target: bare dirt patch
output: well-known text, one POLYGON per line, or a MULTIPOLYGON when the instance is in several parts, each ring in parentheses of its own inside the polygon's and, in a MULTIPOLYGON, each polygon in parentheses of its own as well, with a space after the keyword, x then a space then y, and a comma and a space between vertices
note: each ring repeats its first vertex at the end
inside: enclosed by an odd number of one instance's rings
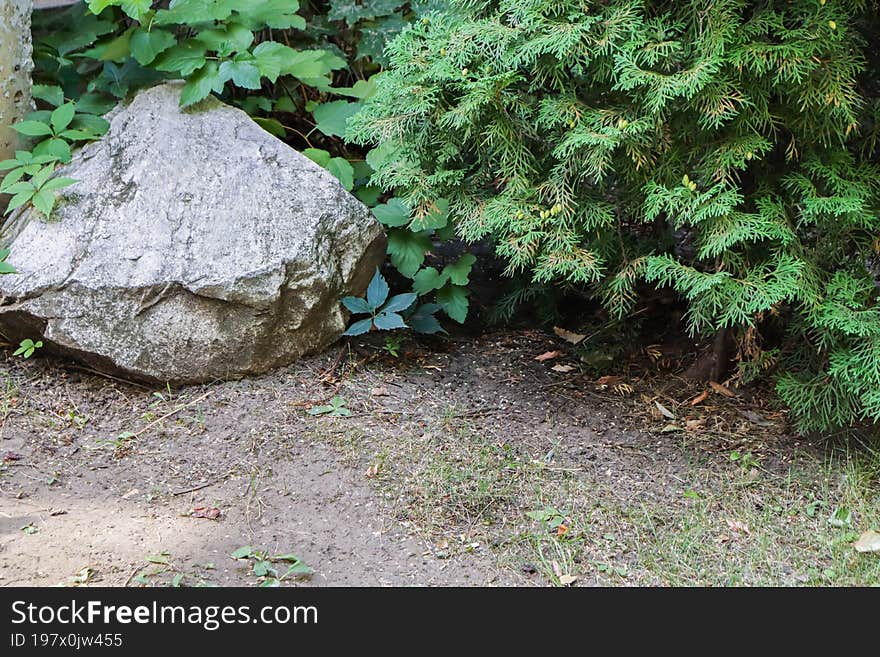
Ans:
POLYGON ((266 581, 249 562, 230 558, 244 544, 269 555, 294 553, 314 570, 312 577, 285 577, 284 585, 871 584, 880 578, 878 555, 855 553, 851 545, 861 531, 880 525, 877 458, 869 446, 848 454, 829 444, 797 440, 786 430, 784 415, 762 396, 711 394, 692 406, 703 391, 689 388, 673 376, 647 378, 632 368, 601 378, 583 368, 557 336, 525 331, 430 343, 404 343, 393 358, 381 339, 340 343, 328 352, 256 379, 174 390, 151 390, 93 375, 49 358, 7 362, 0 384, 5 388, 0 405, 0 583, 5 585, 87 583, 107 585, 257 585, 266 581), (333 399, 341 411, 313 414, 333 399), (541 362, 534 357, 550 350, 561 354, 541 362))

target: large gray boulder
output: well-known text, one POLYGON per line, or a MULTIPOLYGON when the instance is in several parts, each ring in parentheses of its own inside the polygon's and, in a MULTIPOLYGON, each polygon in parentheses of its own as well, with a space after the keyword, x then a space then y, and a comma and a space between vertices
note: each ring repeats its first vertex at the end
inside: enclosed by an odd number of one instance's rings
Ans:
POLYGON ((179 108, 180 83, 167 83, 144 91, 108 115, 112 127, 102 139, 83 148, 59 174, 79 181, 64 190, 50 222, 31 209, 12 216, 2 235, 12 252, 8 260, 20 274, 0 276, 0 331, 12 340, 42 336, 47 348, 72 356, 98 369, 147 380, 192 383, 259 373, 331 344, 344 330, 346 316, 339 303, 340 296, 362 293, 384 255, 385 236, 369 209, 348 193, 332 175, 257 126, 245 113, 212 98, 187 111, 179 108))

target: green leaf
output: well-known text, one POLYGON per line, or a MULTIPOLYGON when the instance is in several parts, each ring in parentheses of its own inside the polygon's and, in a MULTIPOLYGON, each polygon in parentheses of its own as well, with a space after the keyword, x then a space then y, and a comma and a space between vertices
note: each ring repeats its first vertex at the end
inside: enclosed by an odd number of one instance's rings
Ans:
POLYGON ((277 29, 294 29, 305 30, 306 22, 302 16, 296 15, 300 4, 295 0, 248 0, 246 4, 242 3, 240 11, 241 17, 249 26, 256 29, 266 27, 277 29))
POLYGON ((364 100, 373 96, 377 90, 377 83, 379 78, 379 74, 371 76, 368 80, 358 80, 352 87, 334 88, 333 92, 339 95, 343 95, 364 100))
POLYGON ((234 8, 242 4, 242 0, 174 0, 167 10, 161 10, 157 12, 153 22, 158 25, 178 24, 183 25, 195 25, 211 23, 215 21, 225 21, 232 13, 234 8))
POLYGON ((465 286, 469 285, 469 276, 473 265, 476 261, 476 257, 472 254, 466 253, 461 256, 456 263, 448 265, 443 269, 443 274, 448 277, 451 282, 456 285, 465 286))
POLYGON ((407 225, 410 221, 410 210, 403 200, 395 197, 386 202, 373 208, 373 213, 377 220, 384 225, 390 227, 399 227, 407 225))
POLYGON ((365 299, 352 296, 348 296, 343 298, 341 301, 346 308, 351 312, 357 314, 372 314, 375 309, 369 305, 365 299))
POLYGON ((435 316, 436 312, 441 309, 441 305, 432 303, 422 305, 412 314, 407 319, 410 328, 419 333, 428 334, 445 333, 445 331, 435 316))
POLYGON ((390 289, 386 281, 377 268, 368 286, 366 294, 366 300, 372 309, 378 309, 384 304, 388 296, 390 289))
POLYGON ((156 60, 153 65, 156 70, 168 72, 177 72, 185 77, 190 75, 204 66, 206 62, 206 48, 202 45, 191 39, 171 48, 162 53, 156 60))
POLYGON ((302 151, 302 154, 320 166, 326 168, 331 158, 330 154, 327 150, 313 148, 309 148, 302 151))
POLYGON ((231 61, 227 60, 222 62, 219 69, 220 81, 225 82, 231 79, 236 86, 248 89, 260 89, 261 85, 260 81, 261 77, 260 71, 256 64, 252 61, 231 61))
POLYGON ((107 120, 99 116, 95 116, 87 114, 77 114, 74 119, 72 125, 78 129, 82 129, 91 133, 96 137, 102 136, 109 130, 110 124, 107 120))
POLYGON ((76 183, 77 180, 67 177, 60 177, 56 178, 53 178, 46 182, 41 188, 41 190, 53 191, 67 187, 76 183))
POLYGON ((44 141, 37 145, 34 149, 35 154, 51 156, 65 163, 70 162, 72 155, 70 145, 63 139, 57 138, 53 138, 44 141))
POLYGON ((342 157, 333 157, 328 163, 326 167, 328 171, 336 177, 347 191, 351 191, 354 185, 354 171, 350 163, 342 157))
POLYGON ((248 558, 254 554, 254 548, 249 545, 238 548, 231 555, 232 558, 237 559, 248 558))
POLYGON ((321 104, 315 109, 313 114, 319 131, 328 136, 344 137, 347 120, 361 109, 361 103, 353 103, 348 101, 340 100, 321 104))
POLYGON ((29 191, 25 191, 17 194, 11 198, 4 213, 4 214, 8 214, 20 207, 29 202, 34 194, 33 190, 29 191))
POLYGON ((252 117, 253 119, 258 125, 271 134, 277 137, 282 138, 286 137, 287 132, 283 125, 276 119, 272 118, 252 117))
POLYGON ((260 577, 266 576, 271 574, 273 575, 277 574, 270 561, 266 560, 259 560, 254 563, 253 568, 253 572, 255 576, 260 577))
POLYGON ((123 62, 130 54, 130 38, 135 28, 131 27, 120 35, 108 41, 101 43, 90 50, 83 53, 85 56, 104 61, 123 62))
POLYGON ((292 576, 308 576, 314 573, 313 569, 304 563, 300 561, 299 562, 292 564, 282 577, 285 578, 292 576))
POLYGON ((50 191, 42 189, 34 194, 31 201, 34 207, 41 212, 47 217, 50 217, 56 201, 55 195, 50 191))
POLYGON ((469 294, 469 290, 461 286, 449 284, 437 292, 436 299, 450 318, 461 324, 466 320, 469 304, 468 298, 469 294))
MULTIPOLYGON (((300 54, 293 49, 283 44, 272 41, 263 41, 252 52, 254 60, 262 75, 274 83, 282 72, 286 72, 300 54)), ((316 70, 320 70, 320 66, 316 64, 316 70)))
POLYGON ((69 126, 75 115, 75 104, 71 102, 57 107, 51 114, 50 119, 53 130, 56 134, 62 131, 69 126))
POLYGON ((194 75, 188 79, 181 92, 180 103, 181 107, 187 107, 206 98, 213 91, 222 91, 223 83, 220 78, 217 64, 214 62, 209 62, 194 75))
POLYGON ((448 210, 449 204, 446 199, 438 199, 429 209, 424 215, 415 218, 410 225, 410 229, 416 231, 441 229, 447 225, 448 219, 448 210))
POLYGON ((152 0, 124 0, 121 4, 124 13, 133 19, 137 20, 141 20, 144 15, 151 10, 152 0))
POLYGON ((355 322, 342 334, 346 336, 355 336, 364 334, 370 331, 373 321, 372 317, 355 322))
POLYGON ((392 297, 381 309, 382 313, 399 312, 408 309, 416 300, 418 296, 416 293, 403 293, 392 297))
POLYGON ((13 125, 12 128, 21 134, 28 136, 47 136, 52 134, 52 130, 47 124, 36 121, 28 120, 13 125))
POLYGON ((390 229, 388 236, 388 242, 387 251, 393 264, 403 276, 412 278, 420 268, 425 258, 425 253, 431 249, 432 245, 428 236, 423 233, 417 233, 404 229, 390 229))
POLYGON ((235 52, 244 52, 250 47, 254 40, 254 33, 239 23, 232 23, 225 26, 225 29, 210 29, 201 31, 194 39, 203 44, 209 49, 217 52, 220 57, 226 57, 235 52))
POLYGON ((138 63, 145 66, 153 62, 159 54, 164 52, 176 44, 176 40, 173 34, 164 30, 158 29, 148 30, 141 28, 132 33, 129 45, 131 53, 138 63))
POLYGON ((402 316, 396 313, 390 312, 384 312, 374 317, 374 325, 381 330, 391 330, 401 328, 408 328, 402 316))
POLYGON ((413 279, 413 290, 419 295, 424 295, 434 290, 439 289, 445 285, 449 278, 444 269, 444 274, 439 273, 437 269, 432 267, 421 269, 413 279))
POLYGON ((63 131, 58 134, 59 137, 69 141, 87 141, 94 140, 97 136, 93 133, 88 131, 73 129, 69 129, 63 131))
POLYGON ((60 86, 35 84, 32 88, 32 95, 33 97, 44 101, 55 107, 62 105, 64 101, 64 95, 63 90, 60 86))

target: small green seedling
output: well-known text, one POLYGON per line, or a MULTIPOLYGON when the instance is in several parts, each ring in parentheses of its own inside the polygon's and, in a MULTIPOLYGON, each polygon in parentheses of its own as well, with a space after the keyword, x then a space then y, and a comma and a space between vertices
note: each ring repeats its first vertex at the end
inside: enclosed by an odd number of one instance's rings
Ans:
POLYGON ((343 416, 348 416, 352 415, 351 411, 344 406, 345 402, 343 398, 337 395, 332 398, 328 404, 314 407, 308 410, 309 415, 327 415, 336 417, 343 416))
POLYGON ((43 347, 43 342, 39 341, 35 342, 30 339, 24 339, 20 344, 18 349, 14 353, 15 357, 21 355, 26 359, 31 357, 36 350, 43 347))
POLYGON ((271 556, 267 553, 252 546, 243 546, 233 552, 230 556, 235 559, 253 561, 252 571, 255 576, 263 579, 260 587, 277 587, 285 579, 293 577, 309 577, 315 572, 296 555, 291 553, 271 556), (287 566, 287 570, 279 576, 277 567, 279 563, 287 566))

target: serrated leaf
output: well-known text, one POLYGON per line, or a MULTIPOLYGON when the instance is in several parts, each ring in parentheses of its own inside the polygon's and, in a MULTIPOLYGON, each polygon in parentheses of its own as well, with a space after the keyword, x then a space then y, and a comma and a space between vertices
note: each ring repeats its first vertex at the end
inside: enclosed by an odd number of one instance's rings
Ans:
POLYGON ((399 312, 408 309, 416 300, 418 296, 416 293, 403 293, 392 297, 381 309, 382 313, 391 312, 399 312))
POLYGON ((476 257, 472 254, 467 253, 462 255, 456 263, 448 265, 443 269, 443 275, 447 276, 451 282, 457 285, 465 286, 469 284, 469 276, 473 265, 476 261, 476 257))
POLYGON ((247 558, 251 556, 254 552, 254 548, 249 545, 238 548, 231 555, 232 558, 237 559, 247 558))
POLYGON ((58 178, 53 178, 47 181, 41 188, 42 190, 53 191, 75 184, 77 180, 67 177, 60 177, 58 178))
POLYGON ((419 333, 428 334, 445 333, 445 331, 435 315, 436 312, 441 309, 441 305, 432 303, 430 304, 424 304, 418 308, 407 319, 410 328, 419 333))
POLYGON ((350 163, 342 157, 333 157, 328 163, 326 167, 328 171, 336 177, 347 191, 351 191, 354 185, 354 171, 350 163))
POLYGON ((340 100, 321 104, 312 112, 316 122, 316 128, 325 135, 330 136, 344 137, 346 128, 346 123, 348 119, 359 111, 361 107, 361 103, 353 103, 348 101, 340 100))
POLYGON ((65 163, 70 162, 72 155, 70 145, 64 139, 56 138, 51 138, 42 142, 35 147, 33 153, 40 155, 46 155, 65 163))
POLYGON ((314 148, 309 148, 302 151, 302 154, 320 166, 326 168, 331 158, 330 153, 326 150, 314 148))
POLYGON ((295 0, 248 0, 247 5, 241 5, 239 10, 241 18, 252 28, 294 29, 305 30, 306 22, 302 16, 296 15, 300 4, 295 0))
POLYGON ((383 330, 391 330, 401 328, 408 328, 402 316, 396 313, 390 312, 382 312, 374 318, 374 323, 377 328, 383 330))
POLYGON ((153 68, 160 71, 171 72, 178 72, 185 78, 206 65, 206 47, 192 40, 188 40, 163 52, 153 64, 153 68))
POLYGON ((469 290, 461 286, 448 284, 437 292, 436 299, 448 316, 455 321, 461 324, 466 320, 469 304, 469 290))
POLYGON ((254 41, 254 33, 243 25, 236 23, 226 24, 225 29, 209 29, 201 31, 194 39, 203 44, 209 49, 217 52, 220 57, 227 57, 233 53, 246 51, 254 41))
POLYGON ((439 229, 445 227, 448 221, 448 210, 449 204, 446 199, 439 199, 411 222, 410 229, 414 231, 433 230, 439 229))
POLYGON ((51 191, 42 189, 33 195, 31 201, 34 207, 45 215, 46 217, 50 217, 56 201, 56 197, 51 191))
POLYGON ((47 136, 52 134, 52 130, 47 124, 40 122, 31 120, 27 120, 13 125, 12 128, 21 134, 28 136, 47 136))
POLYGON ((220 80, 225 83, 231 79, 236 86, 247 89, 261 89, 260 77, 261 79, 260 71, 256 64, 252 61, 230 61, 228 60, 221 63, 219 69, 220 80))
POLYGON ((373 321, 372 317, 358 321, 353 324, 342 334, 348 336, 355 336, 364 334, 370 331, 373 321))
POLYGON ((393 265, 404 276, 412 278, 420 268, 425 258, 425 253, 431 249, 432 245, 428 236, 423 233, 417 233, 404 229, 391 229, 388 234, 387 252, 393 265))
MULTIPOLYGON (((267 78, 273 83, 291 64, 299 54, 293 49, 283 44, 272 41, 264 41, 257 45, 253 51, 254 61, 263 76, 267 78)), ((319 72, 320 66, 315 64, 315 70, 319 72)))
POLYGON ((399 227, 407 225, 410 221, 410 211, 407 205, 400 199, 395 197, 388 200, 386 203, 378 205, 373 208, 373 213, 377 220, 385 226, 394 227, 399 227))
POLYGON ((375 309, 370 306, 366 300, 358 297, 349 296, 344 298, 340 301, 350 312, 358 314, 371 314, 375 309))
POLYGON ((64 103, 64 95, 63 90, 60 86, 54 85, 45 85, 37 84, 33 85, 31 93, 34 98, 42 100, 48 103, 54 107, 58 107, 64 103))
POLYGON ((176 40, 173 34, 164 30, 158 29, 148 30, 141 28, 133 33, 130 39, 129 46, 132 55, 140 65, 145 66, 153 62, 159 54, 164 52, 176 44, 176 40))
POLYGON ((218 67, 215 62, 209 62, 194 75, 188 79, 181 92, 180 103, 181 107, 186 107, 202 100, 208 96, 212 90, 222 90, 223 84, 220 79, 218 67))
POLYGON ((368 286, 366 294, 366 301, 373 309, 377 309, 383 305, 388 297, 390 289, 386 281, 377 268, 368 286))
POLYGON ((31 190, 15 194, 10 200, 4 213, 4 214, 8 214, 27 203, 30 201, 35 191, 31 190))
POLYGON ((448 280, 448 275, 439 273, 436 268, 430 267, 420 270, 413 279, 413 290, 419 295, 423 295, 440 288, 444 286, 448 280))

